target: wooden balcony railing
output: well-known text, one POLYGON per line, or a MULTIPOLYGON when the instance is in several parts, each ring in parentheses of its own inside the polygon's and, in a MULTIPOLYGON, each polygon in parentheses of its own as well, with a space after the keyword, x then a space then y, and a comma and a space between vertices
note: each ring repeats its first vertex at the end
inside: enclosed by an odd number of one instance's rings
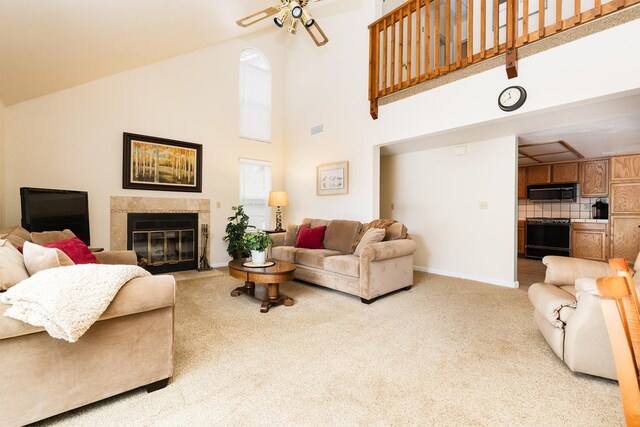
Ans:
POLYGON ((436 77, 498 55, 505 53, 507 74, 509 78, 517 76, 517 48, 640 2, 640 0, 410 0, 370 25, 370 50, 369 95, 372 118, 377 119, 379 99, 436 77))

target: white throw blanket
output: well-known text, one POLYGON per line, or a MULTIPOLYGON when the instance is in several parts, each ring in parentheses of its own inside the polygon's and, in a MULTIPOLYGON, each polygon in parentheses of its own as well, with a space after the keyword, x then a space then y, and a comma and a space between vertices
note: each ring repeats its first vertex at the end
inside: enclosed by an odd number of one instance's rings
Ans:
POLYGON ((13 305, 5 312, 5 316, 19 320, 35 326, 44 327, 51 336, 71 342, 76 342, 103 313, 123 285, 130 280, 137 277, 151 276, 149 272, 137 266, 127 265, 114 265, 84 264, 43 270, 16 285, 0 296, 0 302, 13 305))

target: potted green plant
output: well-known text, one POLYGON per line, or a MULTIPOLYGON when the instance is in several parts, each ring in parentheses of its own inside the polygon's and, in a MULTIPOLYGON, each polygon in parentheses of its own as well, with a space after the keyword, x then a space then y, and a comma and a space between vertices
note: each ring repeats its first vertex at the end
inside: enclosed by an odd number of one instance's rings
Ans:
POLYGON ((246 248, 251 251, 252 261, 257 264, 264 264, 266 259, 266 250, 268 246, 272 243, 272 239, 269 235, 262 231, 258 231, 256 232, 251 232, 245 233, 244 238, 244 243, 246 248))
POLYGON ((231 208, 235 212, 233 216, 228 217, 228 223, 226 227, 226 234, 223 238, 223 241, 227 242, 227 253, 234 259, 245 258, 249 256, 249 252, 245 245, 244 236, 248 228, 255 228, 249 224, 249 216, 243 211, 243 205, 238 205, 231 208))

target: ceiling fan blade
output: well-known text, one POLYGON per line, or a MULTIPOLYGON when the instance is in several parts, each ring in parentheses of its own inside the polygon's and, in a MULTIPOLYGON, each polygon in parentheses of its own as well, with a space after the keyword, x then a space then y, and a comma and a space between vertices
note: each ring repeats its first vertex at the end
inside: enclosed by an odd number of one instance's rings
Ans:
POLYGON ((309 27, 305 27, 305 28, 317 46, 319 47, 323 46, 329 42, 329 40, 326 35, 315 20, 314 24, 309 27))
POLYGON ((247 27, 267 18, 279 12, 281 8, 274 6, 268 8, 258 12, 236 21, 236 24, 241 27, 247 27))

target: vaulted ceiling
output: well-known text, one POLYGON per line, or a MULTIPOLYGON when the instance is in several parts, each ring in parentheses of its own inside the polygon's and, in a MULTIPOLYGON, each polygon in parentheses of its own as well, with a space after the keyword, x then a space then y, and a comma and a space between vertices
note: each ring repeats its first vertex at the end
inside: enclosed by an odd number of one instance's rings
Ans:
MULTIPOLYGON (((236 20, 252 13, 278 4, 278 0, 23 0, 1 0, 0 5, 0 98, 7 106, 70 87, 203 48, 229 39, 260 30, 274 24, 267 20, 246 30, 235 26, 236 20)), ((326 0, 310 6, 315 12, 334 0, 326 0)))

